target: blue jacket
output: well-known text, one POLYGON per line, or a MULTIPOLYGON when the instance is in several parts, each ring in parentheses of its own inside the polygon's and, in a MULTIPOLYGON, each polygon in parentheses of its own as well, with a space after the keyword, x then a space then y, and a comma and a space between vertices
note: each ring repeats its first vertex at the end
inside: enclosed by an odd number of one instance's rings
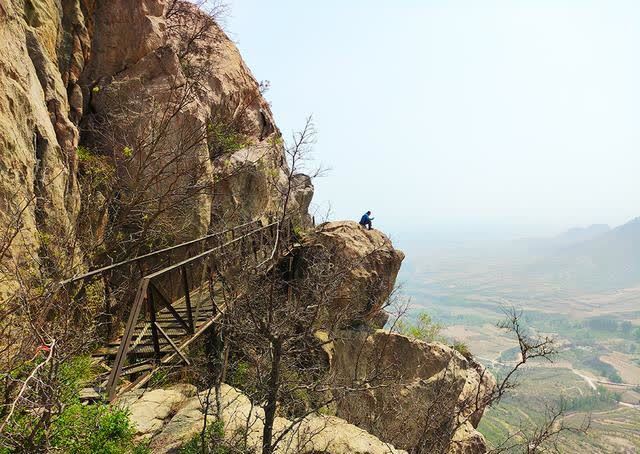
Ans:
POLYGON ((361 218, 360 223, 360 224, 364 225, 370 222, 373 218, 370 218, 368 214, 365 213, 361 218))

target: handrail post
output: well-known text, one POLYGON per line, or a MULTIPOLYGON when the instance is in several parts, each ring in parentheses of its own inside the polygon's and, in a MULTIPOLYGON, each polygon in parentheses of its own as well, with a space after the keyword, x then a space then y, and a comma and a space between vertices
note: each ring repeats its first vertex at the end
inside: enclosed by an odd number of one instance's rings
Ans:
POLYGON ((149 318, 151 327, 152 339, 155 354, 158 361, 161 357, 161 353, 157 328, 156 324, 156 320, 155 305, 153 295, 153 284, 148 286, 147 305, 147 309, 149 313, 149 318))
POLYGON ((187 274, 186 266, 181 266, 182 281, 183 287, 185 300, 187 312, 188 323, 190 327, 190 333, 194 334, 195 330, 191 304, 190 293, 187 274))

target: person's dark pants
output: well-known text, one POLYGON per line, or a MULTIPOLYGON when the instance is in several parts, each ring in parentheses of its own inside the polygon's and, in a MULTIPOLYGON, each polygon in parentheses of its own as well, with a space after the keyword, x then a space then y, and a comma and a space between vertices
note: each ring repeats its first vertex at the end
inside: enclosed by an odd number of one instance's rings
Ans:
POLYGON ((370 230, 372 229, 372 223, 369 219, 369 221, 363 223, 361 222, 360 224, 361 226, 366 227, 370 230))

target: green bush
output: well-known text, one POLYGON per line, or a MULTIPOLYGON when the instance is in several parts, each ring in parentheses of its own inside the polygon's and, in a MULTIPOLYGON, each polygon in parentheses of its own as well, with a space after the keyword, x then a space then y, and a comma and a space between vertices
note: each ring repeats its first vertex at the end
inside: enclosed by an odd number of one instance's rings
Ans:
POLYGON ((80 356, 61 363, 54 378, 52 390, 58 403, 53 407, 50 419, 41 419, 24 410, 16 412, 5 430, 4 437, 0 439, 0 454, 49 451, 73 454, 141 454, 150 452, 146 445, 134 442, 135 430, 129 419, 128 413, 124 410, 104 403, 100 404, 86 405, 81 404, 79 398, 79 389, 94 377, 90 356, 80 356))
POLYGON ((234 364, 230 365, 229 369, 227 373, 227 383, 232 386, 239 389, 247 391, 247 388, 250 387, 252 372, 250 366, 247 362, 239 361, 234 364))
POLYGON ((415 323, 408 323, 401 320, 397 322, 397 328, 398 332, 404 335, 418 339, 427 342, 432 342, 437 341, 441 342, 444 340, 440 333, 443 328, 442 325, 433 321, 430 315, 425 312, 420 312, 415 323))
POLYGON ((211 422, 207 427, 204 438, 204 448, 201 432, 195 435, 183 446, 179 449, 179 454, 228 454, 233 451, 228 447, 224 441, 224 426, 222 421, 217 420, 211 422))
POLYGON ((118 454, 122 453, 139 454, 150 452, 145 445, 133 442, 135 430, 130 422, 128 413, 124 410, 104 404, 90 405, 84 405, 77 403, 66 408, 53 422, 51 443, 53 447, 66 453, 75 454, 118 454))
POLYGON ((247 146, 249 142, 246 136, 234 128, 233 125, 220 122, 211 122, 208 127, 208 144, 212 158, 218 158, 225 155, 231 154, 247 146))
POLYGON ((79 145, 76 150, 78 158, 80 161, 85 162, 91 160, 94 156, 93 152, 88 148, 84 146, 80 145, 79 145))
POLYGON ((467 344, 461 341, 457 341, 452 345, 453 349, 457 351, 461 354, 466 358, 470 358, 472 355, 467 344))
POLYGON ((61 364, 58 371, 58 378, 60 397, 61 402, 68 404, 77 403, 79 390, 83 384, 91 380, 94 374, 92 368, 90 356, 79 356, 61 364))

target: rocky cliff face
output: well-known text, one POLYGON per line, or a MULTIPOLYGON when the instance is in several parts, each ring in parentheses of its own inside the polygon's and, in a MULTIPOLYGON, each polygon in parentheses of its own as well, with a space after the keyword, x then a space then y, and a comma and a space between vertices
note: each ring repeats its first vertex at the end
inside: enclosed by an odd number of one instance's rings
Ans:
MULTIPOLYGON (((175 206, 163 212, 168 220, 188 220, 177 239, 206 232, 212 222, 224 219, 230 222, 266 215, 276 210, 278 185, 285 184, 286 166, 280 136, 259 85, 242 60, 237 49, 211 18, 187 2, 158 0, 96 2, 91 0, 0 0, 0 89, 4 95, 0 101, 0 214, 3 227, 9 225, 13 239, 6 260, 18 264, 32 263, 48 243, 44 237, 71 238, 88 233, 78 231, 82 196, 78 181, 79 146, 112 159, 122 189, 117 196, 126 196, 128 189, 159 199, 164 195, 175 206), (183 204, 165 189, 181 185, 200 188, 197 194, 183 204), (136 172, 147 175, 149 183, 137 188, 127 178, 136 172), (220 154, 220 141, 237 139, 220 154), (234 131, 219 130, 231 125, 234 131)), ((304 177, 297 177, 299 192, 293 198, 305 214, 313 188, 304 177)), ((99 204, 105 195, 96 193, 90 202, 99 204)), ((86 251, 74 250, 70 255, 81 258, 86 251)), ((93 213, 102 207, 91 206, 93 213)))
POLYGON ((377 330, 370 333, 357 332, 345 333, 333 344, 332 369, 340 376, 354 377, 381 376, 367 391, 349 394, 338 402, 337 415, 398 447, 424 452, 484 452, 486 448, 483 436, 474 429, 480 421, 484 408, 474 406, 476 395, 480 402, 495 384, 493 377, 485 372, 481 366, 447 346, 439 343, 427 343, 385 330, 377 330))
POLYGON ((10 235, 17 234, 5 259, 22 265, 31 258, 37 257, 43 234, 66 234, 71 230, 79 209, 76 149, 79 138, 79 130, 73 120, 79 120, 70 102, 81 96, 75 83, 87 54, 88 38, 83 14, 79 4, 62 6, 53 1, 26 2, 2 0, 0 4, 0 39, 3 44, 0 50, 0 90, 3 94, 0 100, 0 214, 2 224, 10 235))

